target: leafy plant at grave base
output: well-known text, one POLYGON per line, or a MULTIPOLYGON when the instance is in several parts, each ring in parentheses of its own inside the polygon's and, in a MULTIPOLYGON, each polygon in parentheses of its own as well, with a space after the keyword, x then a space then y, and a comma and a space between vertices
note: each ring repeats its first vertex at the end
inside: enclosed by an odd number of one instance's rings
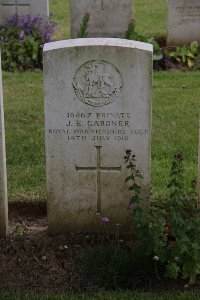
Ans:
POLYGON ((90 18, 90 17, 89 13, 86 13, 83 18, 82 23, 81 23, 79 32, 77 34, 77 38, 86 38, 88 34, 87 29, 88 31, 88 26, 90 18))
POLYGON ((164 201, 158 198, 155 203, 151 204, 149 212, 145 215, 144 211, 141 207, 141 189, 136 182, 139 172, 136 168, 135 157, 130 150, 126 151, 125 161, 127 168, 131 170, 131 175, 126 178, 126 182, 130 182, 129 190, 134 192, 129 204, 133 206, 133 217, 135 228, 137 228, 137 243, 145 248, 145 255, 153 257, 155 261, 158 261, 165 266, 165 276, 176 279, 180 276, 184 279, 189 279, 189 284, 195 284, 196 276, 200 274, 200 212, 197 200, 197 194, 195 188, 196 184, 193 181, 186 194, 184 183, 184 179, 183 160, 180 154, 175 155, 172 164, 170 174, 171 179, 168 185, 169 193, 164 201))
MULTIPOLYGON (((145 286, 148 287, 150 286, 159 279, 158 270, 161 272, 162 265, 158 262, 155 269, 155 262, 150 255, 144 256, 144 252, 143 245, 141 244, 131 250, 129 247, 119 243, 119 233, 117 227, 121 224, 116 224, 116 234, 114 243, 111 238, 111 244, 105 244, 88 249, 84 251, 80 258, 81 267, 84 274, 93 282, 105 288, 133 288, 137 289, 145 286)), ((133 156, 129 162, 128 168, 131 169, 131 175, 125 181, 133 180, 133 183, 129 189, 135 192, 135 193, 131 200, 129 207, 129 209, 134 201, 135 209, 137 205, 137 219, 145 219, 146 214, 140 208, 141 198, 140 193, 141 189, 139 185, 136 183, 135 178, 143 178, 139 171, 134 166, 135 157, 133 156)), ((105 225, 110 222, 109 218, 104 215, 99 214, 101 222, 105 225)), ((126 152, 129 153, 130 149, 126 152)))
POLYGON ((3 25, 0 26, 0 37, 2 49, 2 66, 3 70, 11 71, 31 69, 42 68, 42 50, 44 43, 51 42, 51 36, 53 32, 57 26, 57 24, 50 21, 47 22, 45 27, 41 31, 40 26, 42 21, 41 17, 23 16, 21 17, 14 14, 10 19, 6 20, 3 25))
POLYGON ((165 51, 165 54, 169 57, 175 60, 176 62, 184 64, 187 64, 188 67, 191 68, 195 65, 196 62, 200 61, 200 58, 199 45, 197 41, 193 41, 190 45, 191 46, 176 47, 175 51, 168 51, 170 50, 165 51))
POLYGON ((148 43, 152 44, 153 48, 153 59, 154 61, 158 61, 162 59, 163 59, 163 53, 159 46, 158 42, 156 41, 154 37, 151 37, 149 38, 143 35, 138 34, 135 30, 135 21, 133 20, 129 23, 128 28, 128 29, 126 33, 126 39, 139 41, 142 42, 148 43))
POLYGON ((93 283, 98 285, 106 289, 131 288, 140 288, 146 286, 151 286, 151 284, 157 280, 155 269, 155 262, 148 256, 144 257, 143 253, 143 249, 137 248, 132 250, 123 249, 122 247, 110 244, 112 245, 104 245, 98 246, 85 250, 81 256, 80 259, 81 268, 85 276, 90 279, 93 283))
POLYGON ((16 229, 16 233, 19 234, 23 234, 24 232, 24 227, 22 226, 18 226, 16 229))

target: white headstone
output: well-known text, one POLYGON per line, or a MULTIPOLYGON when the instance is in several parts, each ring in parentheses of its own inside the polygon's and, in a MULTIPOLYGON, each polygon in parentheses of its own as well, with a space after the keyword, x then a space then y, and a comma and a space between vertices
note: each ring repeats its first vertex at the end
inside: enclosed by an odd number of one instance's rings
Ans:
POLYGON ((200 0, 168 0, 168 28, 167 45, 170 46, 185 45, 189 44, 193 41, 197 41, 200 42, 200 0))
POLYGON ((7 184, 6 165, 5 142, 4 119, 3 98, 2 78, 1 67, 1 55, 0 57, 0 236, 6 236, 8 228, 8 209, 7 188, 7 184))
POLYGON ((0 0, 0 24, 2 24, 4 20, 9 18, 13 15, 16 14, 20 16, 26 15, 35 16, 40 16, 43 20, 43 24, 46 22, 49 16, 49 5, 48 0, 0 0))
POLYGON ((144 190, 149 186, 150 182, 151 101, 152 53, 152 46, 148 44, 120 39, 87 38, 89 39, 77 39, 46 44, 44 48, 45 111, 46 135, 47 188, 48 194, 48 211, 49 233, 59 232, 102 231, 102 225, 98 215, 107 215, 110 219, 109 228, 115 232, 117 223, 122 224, 121 230, 130 229, 130 211, 126 210, 130 197, 127 185, 123 182, 128 175, 124 162, 125 149, 133 149, 136 155, 138 168, 144 176, 143 186, 144 190))
POLYGON ((71 0, 71 34, 72 38, 77 38, 78 33, 85 14, 88 13, 90 17, 88 25, 88 37, 113 37, 124 38, 126 32, 128 28, 129 23, 133 17, 132 6, 133 8, 133 0, 75 0, 71 0))

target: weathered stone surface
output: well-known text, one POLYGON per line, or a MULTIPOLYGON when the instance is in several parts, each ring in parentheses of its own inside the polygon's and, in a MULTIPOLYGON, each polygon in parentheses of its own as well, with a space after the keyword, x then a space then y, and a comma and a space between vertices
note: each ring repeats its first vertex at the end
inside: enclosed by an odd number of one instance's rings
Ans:
POLYGON ((130 229, 130 212, 127 208, 130 197, 127 185, 123 182, 128 174, 124 164, 125 149, 133 149, 136 155, 138 168, 144 176, 143 185, 144 190, 150 185, 150 151, 151 129, 151 87, 152 65, 152 46, 144 43, 118 39, 77 39, 46 44, 44 48, 45 111, 48 206, 49 233, 59 232, 102 231, 103 226, 99 215, 106 215, 111 219, 108 228, 115 233, 117 223, 121 223, 121 230, 130 229))
POLYGON ((6 236, 8 228, 8 209, 7 188, 7 184, 6 165, 5 142, 4 119, 3 98, 2 78, 1 67, 1 54, 0 56, 0 236, 6 236))
POLYGON ((193 41, 197 41, 200 42, 200 0, 168 0, 168 28, 167 45, 172 46, 189 44, 193 41))
POLYGON ((133 0, 75 0, 71 0, 71 34, 72 38, 76 38, 80 28, 84 16, 87 12, 90 16, 89 24, 87 32, 88 32, 88 37, 116 37, 120 38, 125 37, 125 34, 128 28, 129 23, 133 17, 132 6, 133 8, 133 0))
POLYGON ((49 15, 49 5, 48 0, 0 0, 0 23, 2 24, 4 20, 10 17, 15 14, 17 14, 20 16, 27 15, 34 16, 38 16, 38 15, 43 18, 42 26, 46 21, 49 15))

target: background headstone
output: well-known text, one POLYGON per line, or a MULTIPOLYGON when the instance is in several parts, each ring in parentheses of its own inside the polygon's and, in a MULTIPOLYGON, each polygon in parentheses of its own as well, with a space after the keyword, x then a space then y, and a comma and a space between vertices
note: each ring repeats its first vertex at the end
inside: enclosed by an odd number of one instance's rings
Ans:
POLYGON ((200 42, 200 0, 168 0, 168 28, 167 45, 172 46, 189 44, 193 41, 197 41, 200 42))
POLYGON ((6 165, 5 142, 4 119, 3 98, 2 82, 1 61, 1 54, 0 56, 0 236, 6 236, 8 228, 8 209, 7 188, 7 184, 6 165))
POLYGON ((88 13, 90 16, 89 24, 87 32, 88 32, 88 37, 125 37, 125 34, 128 28, 129 23, 133 17, 133 11, 132 13, 133 5, 133 0, 75 0, 71 0, 71 34, 72 38, 76 38, 78 33, 85 14, 88 13))
POLYGON ((49 5, 48 0, 0 0, 0 24, 2 24, 5 19, 9 18, 13 15, 16 14, 20 16, 26 15, 35 16, 39 16, 43 19, 42 24, 43 27, 49 16, 49 5))
POLYGON ((102 225, 100 220, 100 214, 110 217, 110 230, 116 232, 116 224, 120 222, 122 231, 130 229, 130 212, 127 208, 130 197, 127 185, 123 182, 128 175, 124 162, 125 150, 133 149, 137 158, 137 166, 144 176, 143 185, 143 192, 149 187, 150 181, 151 100, 152 52, 152 46, 148 44, 120 39, 77 39, 46 44, 44 48, 45 111, 46 135, 47 187, 48 195, 48 211, 49 233, 59 232, 102 231, 102 225))

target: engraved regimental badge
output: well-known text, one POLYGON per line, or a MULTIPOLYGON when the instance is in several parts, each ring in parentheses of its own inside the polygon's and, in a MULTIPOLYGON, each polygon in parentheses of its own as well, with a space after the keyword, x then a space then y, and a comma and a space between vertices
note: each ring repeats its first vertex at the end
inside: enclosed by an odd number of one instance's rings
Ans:
POLYGON ((122 85, 122 80, 121 76, 119 72, 114 65, 102 60, 97 61, 93 60, 88 62, 87 62, 80 67, 77 71, 75 75, 73 80, 73 84, 74 90, 78 99, 84 103, 95 107, 99 107, 110 104, 116 100, 119 96, 121 91, 122 85))

